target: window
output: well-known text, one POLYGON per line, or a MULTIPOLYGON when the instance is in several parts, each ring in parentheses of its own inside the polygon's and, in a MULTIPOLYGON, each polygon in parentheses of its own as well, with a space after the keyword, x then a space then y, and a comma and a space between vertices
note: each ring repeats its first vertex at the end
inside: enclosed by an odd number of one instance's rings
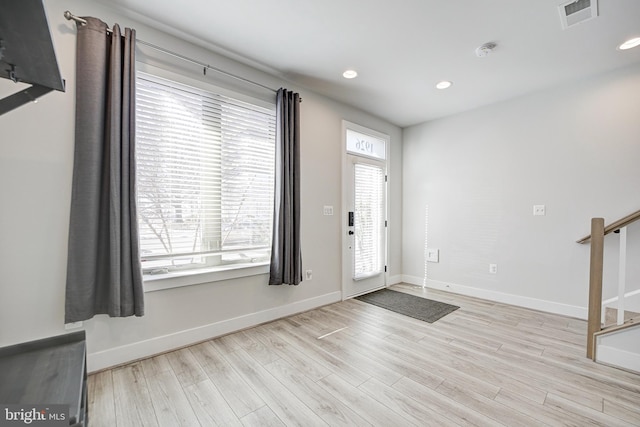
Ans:
POLYGON ((384 196, 385 188, 385 175, 383 167, 378 165, 362 163, 354 163, 354 188, 355 198, 354 202, 355 222, 353 280, 361 280, 382 273, 384 264, 384 246, 385 200, 384 196))
POLYGON ((197 269, 212 271, 269 262, 273 208, 275 139, 275 109, 252 104, 144 73, 137 72, 136 144, 138 215, 142 264, 144 275, 173 275, 197 269))

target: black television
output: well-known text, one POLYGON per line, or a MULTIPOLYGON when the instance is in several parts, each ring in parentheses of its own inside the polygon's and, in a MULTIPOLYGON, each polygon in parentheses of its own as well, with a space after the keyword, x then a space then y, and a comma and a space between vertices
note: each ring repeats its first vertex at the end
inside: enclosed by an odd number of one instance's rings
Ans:
POLYGON ((0 115, 12 110, 26 103, 34 101, 41 96, 53 90, 65 91, 65 83, 60 74, 45 11, 42 0, 0 0, 0 77, 32 85, 27 88, 6 97, 0 100, 0 115))

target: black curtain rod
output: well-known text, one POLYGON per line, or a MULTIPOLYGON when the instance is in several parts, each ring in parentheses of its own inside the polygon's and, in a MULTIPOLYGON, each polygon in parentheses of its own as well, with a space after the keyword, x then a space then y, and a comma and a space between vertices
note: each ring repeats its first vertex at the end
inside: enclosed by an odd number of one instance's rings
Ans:
MULTIPOLYGON (((155 50, 193 64, 203 67, 203 72, 206 76, 206 71, 209 69, 224 75, 246 83, 254 85, 271 91, 275 93, 278 91, 274 89, 262 84, 233 74, 185 56, 171 51, 145 41, 137 39, 137 43, 147 46, 155 50)), ((64 16, 67 20, 71 20, 75 21, 77 25, 86 25, 87 21, 80 17, 74 15, 69 11, 65 11, 64 16)), ((112 31, 107 27, 108 32, 112 31)))

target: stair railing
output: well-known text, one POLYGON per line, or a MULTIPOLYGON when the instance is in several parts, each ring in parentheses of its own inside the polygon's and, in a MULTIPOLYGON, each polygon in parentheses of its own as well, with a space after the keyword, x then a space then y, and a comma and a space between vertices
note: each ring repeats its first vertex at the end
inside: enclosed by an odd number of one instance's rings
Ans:
POLYGON ((587 357, 595 361, 595 337, 602 329, 602 298, 604 255, 604 236, 613 232, 620 233, 620 248, 619 265, 617 307, 617 325, 624 324, 624 305, 626 282, 626 260, 627 238, 627 226, 640 219, 640 211, 637 211, 605 227, 603 218, 591 218, 591 234, 577 241, 582 244, 591 241, 590 258, 589 295, 589 305, 587 335, 587 357))

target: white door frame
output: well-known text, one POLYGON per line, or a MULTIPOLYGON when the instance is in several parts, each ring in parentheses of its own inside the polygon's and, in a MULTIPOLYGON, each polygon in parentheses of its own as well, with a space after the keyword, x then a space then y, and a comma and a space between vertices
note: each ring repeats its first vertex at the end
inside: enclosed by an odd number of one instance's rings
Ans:
MULTIPOLYGON (((350 255, 349 246, 350 242, 348 220, 348 215, 350 203, 348 199, 348 195, 347 186, 352 185, 349 181, 351 176, 349 157, 356 154, 347 152, 346 133, 348 129, 380 139, 385 140, 385 160, 375 159, 385 164, 385 174, 388 174, 389 157, 390 147, 390 136, 354 123, 342 120, 342 191, 341 227, 342 237, 341 241, 342 259, 342 284, 341 288, 343 300, 357 296, 358 295, 347 295, 347 284, 352 281, 352 261, 350 255)), ((388 259, 388 227, 385 227, 385 240, 384 255, 385 271, 383 272, 384 278, 382 287, 386 287, 388 282, 388 272, 386 267, 388 259)), ((385 187, 385 219, 388 220, 388 184, 385 187)))

